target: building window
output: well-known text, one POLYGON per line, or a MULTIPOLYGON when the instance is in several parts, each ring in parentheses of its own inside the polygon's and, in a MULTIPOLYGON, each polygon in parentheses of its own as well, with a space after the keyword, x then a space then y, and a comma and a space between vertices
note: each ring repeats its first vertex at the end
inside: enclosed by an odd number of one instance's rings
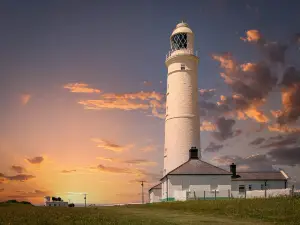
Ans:
POLYGON ((239 193, 244 193, 245 191, 245 186, 243 185, 239 185, 239 193))
POLYGON ((181 70, 185 70, 185 65, 183 64, 181 64, 181 70))
POLYGON ((261 184, 261 190, 264 190, 264 184, 261 184))
POLYGON ((248 187, 249 191, 253 190, 252 189, 252 187, 251 183, 248 187))

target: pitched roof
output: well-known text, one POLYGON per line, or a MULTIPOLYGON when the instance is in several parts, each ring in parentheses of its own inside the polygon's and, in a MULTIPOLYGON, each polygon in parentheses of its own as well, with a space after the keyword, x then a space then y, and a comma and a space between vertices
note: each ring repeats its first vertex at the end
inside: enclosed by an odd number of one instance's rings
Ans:
POLYGON ((208 163, 198 159, 190 159, 185 163, 171 171, 162 178, 161 181, 165 176, 170 175, 231 175, 232 173, 218 167, 212 165, 208 163))
POLYGON ((233 181, 248 180, 287 180, 287 176, 286 178, 280 171, 271 171, 269 172, 237 172, 237 176, 238 175, 241 177, 233 178, 232 179, 233 181))
POLYGON ((149 189, 149 192, 154 189, 161 189, 162 187, 162 183, 160 183, 154 186, 149 189))

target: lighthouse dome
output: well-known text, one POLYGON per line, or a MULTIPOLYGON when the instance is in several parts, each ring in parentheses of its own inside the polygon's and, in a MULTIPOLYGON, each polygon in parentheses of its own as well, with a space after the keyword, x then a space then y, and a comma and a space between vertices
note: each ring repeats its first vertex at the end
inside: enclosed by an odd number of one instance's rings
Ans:
POLYGON ((188 24, 182 21, 183 22, 181 22, 177 24, 175 29, 173 31, 171 37, 176 34, 179 33, 186 33, 193 34, 192 30, 189 28, 188 24))

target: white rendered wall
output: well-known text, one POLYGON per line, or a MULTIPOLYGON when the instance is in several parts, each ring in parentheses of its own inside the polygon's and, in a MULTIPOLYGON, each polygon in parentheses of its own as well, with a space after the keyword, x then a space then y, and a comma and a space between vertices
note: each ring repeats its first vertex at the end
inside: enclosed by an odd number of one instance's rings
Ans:
POLYGON ((166 107, 165 136, 164 175, 186 162, 189 158, 189 151, 191 147, 197 147, 199 151, 199 158, 200 156, 200 122, 198 110, 198 79, 197 75, 198 71, 198 58, 190 55, 179 55, 172 57, 167 61, 168 69, 166 107), (181 65, 185 65, 185 70, 181 70, 181 65))
MULTIPOLYGON (((232 181, 232 191, 239 191, 239 185, 245 185, 245 189, 248 190, 249 190, 249 185, 251 185, 252 190, 261 190, 261 185, 265 185, 265 182, 263 181, 232 181)), ((267 181, 267 189, 284 189, 285 187, 285 181, 267 181)))
POLYGON ((162 189, 152 189, 150 192, 150 203, 159 202, 160 202, 162 191, 162 189))
MULTIPOLYGON (((187 191, 195 192, 196 196, 202 198, 204 194, 204 190, 206 193, 206 197, 213 197, 215 194, 214 190, 216 189, 217 197, 228 197, 228 194, 231 189, 231 175, 168 175, 168 197, 171 198, 181 196, 180 191, 186 192, 187 191)), ((182 199, 177 199, 180 200, 182 199)))

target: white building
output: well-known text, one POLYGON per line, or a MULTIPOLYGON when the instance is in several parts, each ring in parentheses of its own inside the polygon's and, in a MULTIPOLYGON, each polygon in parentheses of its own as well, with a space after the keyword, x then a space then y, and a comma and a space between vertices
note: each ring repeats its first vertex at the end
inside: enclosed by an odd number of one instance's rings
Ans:
POLYGON ((233 163, 230 167, 230 172, 212 165, 201 160, 200 145, 200 120, 198 112, 198 76, 197 78, 199 58, 194 50, 194 36, 192 31, 186 23, 180 22, 176 27, 172 33, 170 39, 171 50, 167 55, 165 63, 168 68, 166 102, 165 135, 164 164, 163 177, 160 183, 149 190, 149 198, 150 202, 181 200, 194 199, 210 199, 236 197, 241 196, 246 190, 277 189, 286 189, 288 177, 283 171, 261 172, 244 172, 236 173, 236 167, 233 163))
POLYGON ((50 206, 57 207, 68 207, 68 202, 60 201, 52 201, 50 196, 45 196, 44 199, 44 206, 47 206, 52 207, 50 206))
POLYGON ((162 187, 161 183, 158 184, 149 189, 149 202, 152 203, 156 202, 160 202, 162 194, 162 187))

